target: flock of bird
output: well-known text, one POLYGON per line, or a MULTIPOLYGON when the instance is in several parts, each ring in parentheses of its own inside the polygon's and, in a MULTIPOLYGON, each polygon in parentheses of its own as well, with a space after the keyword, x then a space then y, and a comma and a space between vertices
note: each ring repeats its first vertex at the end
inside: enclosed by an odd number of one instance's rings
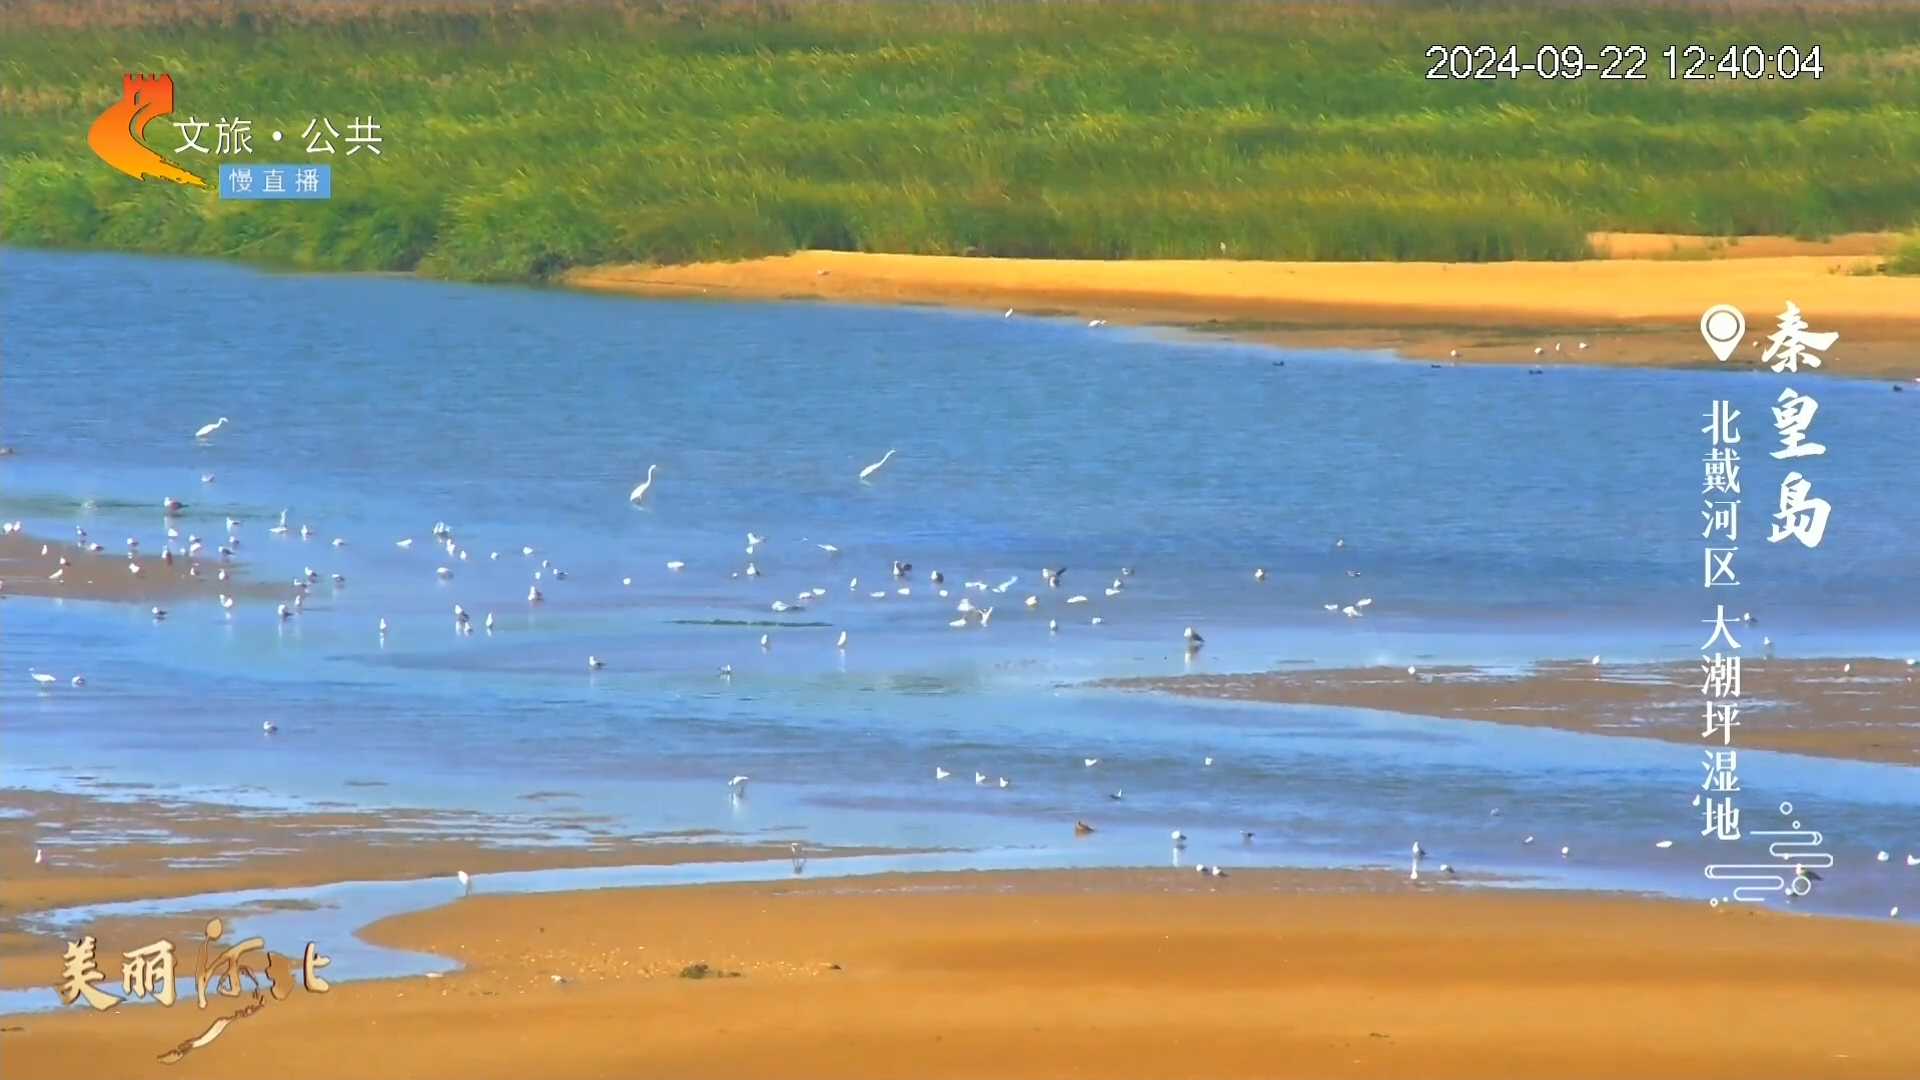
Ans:
MULTIPOLYGON (((176 523, 187 507, 171 495, 161 501, 166 539, 159 559, 170 567, 177 557, 187 560, 189 575, 199 577, 207 543, 195 534, 182 537, 176 523), (174 543, 183 542, 176 557, 174 543)), ((446 522, 437 522, 430 531, 434 545, 444 552, 448 562, 435 566, 435 577, 444 583, 455 578, 454 565, 473 559, 446 522)), ((303 609, 310 589, 322 580, 319 572, 308 566, 293 580, 291 601, 276 604, 276 616, 282 621, 296 617, 303 609)), ((997 607, 963 596, 955 606, 957 616, 947 624, 953 628, 988 627, 997 607)), ((228 564, 242 544, 240 519, 227 517, 225 542, 216 546, 216 578, 223 583, 230 579, 228 564)), ((912 563, 893 559, 888 570, 896 586, 867 592, 872 599, 912 596, 912 563)), ((545 602, 541 583, 567 580, 568 572, 544 558, 533 572, 526 599, 531 605, 545 602)), ((827 595, 827 588, 816 586, 769 605, 776 614, 801 609, 827 595)), ((750 560, 731 576, 753 579, 763 575, 752 557, 768 542, 766 537, 749 530, 744 551, 750 560)), ((983 597, 1007 594, 1020 580, 1016 574, 993 585, 984 580, 966 580, 960 588, 983 597)), ((660 469, 655 463, 627 497, 634 507, 646 506, 660 469)), ((1357 620, 1375 601, 1362 596, 1348 603, 1323 603, 1324 610, 1357 620)), ((857 481, 868 484, 898 453, 890 448, 877 460, 858 470, 857 481)), ((1135 570, 1125 565, 1102 591, 1107 599, 1122 595, 1135 570)), ((1067 567, 1042 567, 1039 576, 1049 590, 1061 590, 1067 567)), ((1189 657, 1205 646, 1206 638, 1189 624, 1180 634, 1189 657)), ((472 633, 473 615, 457 602, 451 608, 456 632, 472 633)), ((972 775, 974 785, 1009 789, 1013 781, 976 770, 972 775)), ((950 596, 944 573, 935 569, 927 574, 928 587, 942 600, 950 596)), ((140 541, 130 536, 126 541, 129 572, 141 574, 140 541)), ((105 547, 76 525, 76 546, 91 553, 101 554, 105 547)), ((38 687, 47 691, 59 684, 58 677, 30 667, 27 674, 38 687)), ((196 430, 193 438, 205 443, 230 421, 225 416, 196 430)), ((750 777, 736 774, 726 782, 731 798, 744 798, 750 777)), ((1416 840, 1412 846, 1411 880, 1418 881, 1426 849, 1416 840)), ((284 509, 268 534, 285 537, 295 531, 284 509)), ((1170 835, 1176 853, 1187 847, 1188 835, 1176 828, 1170 835)), ((838 558, 841 550, 831 542, 813 544, 828 559, 838 558)), ((216 599, 229 617, 235 606, 234 596, 223 592, 216 599)), ((1088 595, 1076 592, 1062 601, 1067 607, 1090 603, 1088 595)), ((70 561, 62 554, 50 579, 60 582, 70 561)), ((606 668, 606 660, 593 653, 585 661, 590 672, 606 668)), ((1222 866, 1199 864, 1194 869, 1217 877, 1227 875, 1222 866)), ((944 783, 955 774, 936 764, 933 780, 944 783)), ((397 550, 412 551, 416 541, 411 536, 393 542, 397 550)), ((497 621, 490 611, 480 623, 486 633, 493 634, 497 621)), ((1034 592, 1021 601, 1028 610, 1041 606, 1040 594, 1034 592)), ((0 533, 23 532, 22 522, 0 523, 0 533)), ((848 649, 850 635, 842 629, 834 642, 838 650, 848 649)), ((798 844, 792 848, 796 873, 806 864, 798 844)), ((1256 583, 1269 580, 1266 567, 1255 567, 1251 573, 1256 583)), ((670 573, 684 570, 687 562, 677 559, 664 563, 670 573)), ((376 630, 384 643, 391 624, 382 616, 376 630)), ((156 605, 150 612, 156 622, 166 620, 169 611, 156 605)), ((1076 835, 1091 834, 1095 829, 1083 821, 1075 821, 1076 835)), ((472 891, 471 877, 463 870, 457 875, 463 890, 472 891)), ((301 539, 312 539, 316 530, 303 524, 296 529, 301 539)), ((533 545, 522 545, 517 553, 527 559, 539 553, 533 545)), ((1796 866, 1796 878, 1818 880, 1818 874, 1796 866)), ((1091 770, 1102 763, 1099 757, 1085 757, 1082 766, 1091 770)), ((73 688, 85 687, 86 677, 76 674, 68 682, 73 688)), ((349 546, 346 538, 334 537, 329 545, 336 550, 349 546)), ((759 638, 760 649, 771 649, 772 637, 764 632, 759 638)), ((328 575, 336 589, 346 583, 342 573, 328 575)), ((1456 874, 1451 864, 1441 863, 1437 872, 1449 876, 1456 874)), ((1125 790, 1117 789, 1107 797, 1115 802, 1125 798, 1125 790)), ((848 580, 848 592, 859 593, 858 577, 848 580)), ((1906 866, 1920 866, 1920 856, 1908 854, 1906 866)), ((270 735, 278 729, 270 719, 261 728, 270 735)), ((731 678, 732 665, 722 665, 719 675, 731 678)), ((1255 833, 1243 829, 1241 840, 1250 844, 1255 833)), ((1569 845, 1558 848, 1563 859, 1572 857, 1569 845)), ((488 553, 489 562, 498 562, 502 553, 496 550, 488 553)), ((1048 619, 1049 632, 1058 632, 1058 619, 1048 619)), ((1202 768, 1214 766, 1213 756, 1202 758, 1202 768)), ((1344 537, 1333 541, 1334 549, 1346 548, 1344 537)), ((1654 845, 1663 850, 1673 847, 1671 839, 1654 845)), ((1533 845, 1536 837, 1527 834, 1521 845, 1533 845)), ((1881 850, 1877 861, 1888 862, 1891 855, 1881 850)), ((1359 578, 1360 570, 1348 568, 1346 575, 1359 578)), ((1089 623, 1100 626, 1104 619, 1094 615, 1089 623)), ((205 484, 215 480, 211 473, 201 476, 205 484)), ((1418 677, 1418 668, 1409 666, 1406 673, 1418 677)), ((50 545, 42 545, 42 555, 52 554, 50 545)), ((42 852, 36 848, 35 863, 42 863, 42 852)), ((621 584, 631 586, 633 578, 625 576, 621 584)))

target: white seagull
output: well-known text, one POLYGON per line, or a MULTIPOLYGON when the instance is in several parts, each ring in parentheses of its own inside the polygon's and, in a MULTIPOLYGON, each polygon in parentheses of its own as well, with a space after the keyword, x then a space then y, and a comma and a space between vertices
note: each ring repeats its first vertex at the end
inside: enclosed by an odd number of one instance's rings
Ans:
POLYGON ((646 497, 654 480, 657 464, 649 465, 645 480, 634 488, 630 494, 629 501, 636 506, 641 505, 646 497))
POLYGON ((736 798, 743 796, 750 778, 746 775, 737 775, 729 779, 727 786, 732 796, 736 798))
POLYGON ((889 449, 881 459, 861 469, 858 475, 858 479, 865 481, 880 470, 897 452, 893 449, 889 449))
POLYGON ((935 773, 935 777, 936 781, 943 781, 951 776, 950 772, 942 767, 936 766, 935 773))

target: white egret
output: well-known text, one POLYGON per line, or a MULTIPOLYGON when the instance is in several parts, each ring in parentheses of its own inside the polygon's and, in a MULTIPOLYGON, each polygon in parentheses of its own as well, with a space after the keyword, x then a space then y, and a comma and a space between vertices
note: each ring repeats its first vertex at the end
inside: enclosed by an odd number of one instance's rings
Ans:
POLYGON ((843 629, 840 633, 836 642, 836 647, 843 650, 847 647, 848 641, 848 633, 843 629))
POLYGON ((57 678, 52 675, 37 672, 34 668, 30 667, 29 670, 30 677, 38 684, 42 686, 51 686, 57 683, 57 678))
POLYGON ((195 438, 204 440, 209 438, 230 421, 222 415, 217 421, 202 426, 195 433, 195 438))
POLYGON ((686 564, 680 560, 670 560, 664 565, 671 571, 677 572, 683 569, 686 564))
MULTIPOLYGON (((654 479, 658 464, 653 464, 648 467, 646 479, 632 490, 629 497, 629 501, 636 506, 641 505, 648 494, 654 479)), ((531 550, 529 549, 524 553, 531 554, 531 550)))
POLYGON ((881 459, 861 469, 857 477, 862 481, 867 480, 889 462, 896 452, 894 449, 889 449, 881 459))
POLYGON ((1672 840, 1662 840, 1655 843, 1656 848, 1664 850, 1670 848, 1674 845, 1672 840))
POLYGON ((468 872, 464 870, 458 870, 455 877, 462 888, 463 893, 470 894, 472 889, 472 879, 468 872))

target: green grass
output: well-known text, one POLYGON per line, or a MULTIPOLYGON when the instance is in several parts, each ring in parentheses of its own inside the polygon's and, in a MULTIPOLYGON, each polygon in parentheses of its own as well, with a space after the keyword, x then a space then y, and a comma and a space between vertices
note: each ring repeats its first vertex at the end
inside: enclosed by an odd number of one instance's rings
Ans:
MULTIPOLYGON (((789 3, 553 2, 494 7, 477 0, 418 0, 395 7, 317 0, 293 11, 195 0, 90 6, 0 0, 0 237, 11 243, 219 255, 317 268, 405 270, 484 280, 534 280, 580 264, 745 257, 809 247, 922 253, 1112 258, 1218 257, 1307 259, 1566 259, 1587 256, 1586 233, 1598 229, 1805 236, 1908 227, 1920 219, 1920 7, 1865 5, 1480 5, 1038 0, 795 0, 789 3), (386 137, 384 157, 335 157, 335 199, 323 204, 222 203, 205 193, 121 177, 91 155, 84 134, 127 70, 169 71, 177 81, 176 119, 252 118, 256 161, 305 160, 297 138, 311 116, 375 115, 386 137), (1646 82, 1426 81, 1428 43, 1521 44, 1647 44, 1655 50, 1646 82), (1687 42, 1821 45, 1827 70, 1820 81, 1679 83, 1666 79, 1660 46, 1687 42)), ((150 129, 156 149, 210 176, 216 157, 171 154, 179 142, 164 119, 150 129)))
POLYGON ((1909 275, 1920 274, 1920 233, 1913 233, 1902 238, 1884 264, 1884 271, 1891 274, 1909 275))

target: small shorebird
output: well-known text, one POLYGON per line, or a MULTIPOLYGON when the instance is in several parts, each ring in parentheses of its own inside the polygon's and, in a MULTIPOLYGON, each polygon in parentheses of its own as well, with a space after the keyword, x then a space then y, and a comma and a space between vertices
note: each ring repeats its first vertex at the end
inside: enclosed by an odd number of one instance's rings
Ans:
POLYGON ((1077 820, 1075 824, 1075 835, 1087 835, 1096 831, 1093 827, 1082 820, 1077 820))
POLYGON ((155 622, 164 620, 167 616, 168 612, 164 609, 157 607, 151 608, 151 615, 155 622))
POLYGON ((86 680, 84 676, 76 674, 70 680, 70 685, 75 688, 80 688, 86 686, 86 680))
POLYGON ((1262 567, 1257 567, 1254 572, 1254 577, 1256 581, 1265 581, 1267 577, 1267 571, 1262 567))
POLYGON ((1656 842, 1655 846, 1659 849, 1670 849, 1673 845, 1673 840, 1663 840, 1656 842))
POLYGON ((881 459, 861 469, 858 475, 859 480, 866 481, 888 463, 895 454, 895 450, 890 448, 881 459))
POLYGON ((642 504, 649 492, 657 470, 657 464, 650 464, 647 471, 646 479, 632 490, 629 496, 629 501, 637 507, 642 504))
POLYGON ((807 859, 800 843, 793 841, 790 845, 790 853, 793 872, 798 874, 804 871, 807 859))

